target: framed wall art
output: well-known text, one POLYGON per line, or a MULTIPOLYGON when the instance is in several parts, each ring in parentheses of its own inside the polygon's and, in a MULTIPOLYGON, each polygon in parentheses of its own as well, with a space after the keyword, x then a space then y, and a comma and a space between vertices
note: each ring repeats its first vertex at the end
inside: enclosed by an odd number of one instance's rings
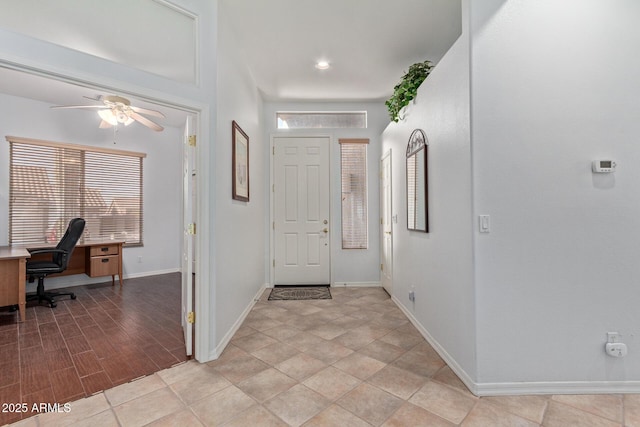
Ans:
POLYGON ((232 124, 232 198, 236 200, 249 202, 249 138, 246 134, 234 120, 232 124))

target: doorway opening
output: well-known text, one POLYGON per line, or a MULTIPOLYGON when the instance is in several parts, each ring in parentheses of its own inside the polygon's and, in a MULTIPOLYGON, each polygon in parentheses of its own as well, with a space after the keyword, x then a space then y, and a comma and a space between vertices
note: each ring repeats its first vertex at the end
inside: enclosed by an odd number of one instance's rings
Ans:
MULTIPOLYGON (((185 104, 183 99, 178 99, 170 95, 159 97, 150 97, 140 92, 139 88, 127 88, 127 83, 122 83, 122 87, 108 87, 95 82, 91 82, 61 75, 45 69, 37 69, 29 66, 6 62, 0 59, 0 68, 35 78, 42 79, 57 85, 65 85, 70 91, 93 90, 105 93, 117 93, 128 96, 190 116, 194 122, 190 134, 203 141, 207 141, 209 132, 208 123, 199 119, 201 117, 208 117, 208 107, 197 103, 185 104)), ((208 268, 206 264, 206 245, 196 235, 191 238, 189 245, 179 243, 175 244, 191 248, 189 263, 192 273, 196 271, 200 274, 191 274, 186 284, 191 291, 189 301, 192 308, 189 312, 198 311, 202 313, 201 319, 205 319, 208 312, 208 289, 201 284, 207 282, 208 268), (195 253, 202 254, 203 263, 195 263, 195 253)), ((197 197, 196 193, 202 191, 202 186, 192 185, 202 176, 208 175, 208 153, 209 147, 205 144, 194 147, 190 156, 194 165, 193 169, 203 172, 193 176, 189 181, 193 189, 192 198, 202 200, 196 207, 194 202, 191 214, 191 223, 201 222, 202 226, 198 230, 202 236, 207 234, 207 221, 198 221, 208 217, 208 202, 206 198, 197 197)), ((191 323, 192 336, 198 337, 188 349, 185 345, 185 352, 193 353, 196 359, 206 361, 209 356, 207 321, 191 323)))

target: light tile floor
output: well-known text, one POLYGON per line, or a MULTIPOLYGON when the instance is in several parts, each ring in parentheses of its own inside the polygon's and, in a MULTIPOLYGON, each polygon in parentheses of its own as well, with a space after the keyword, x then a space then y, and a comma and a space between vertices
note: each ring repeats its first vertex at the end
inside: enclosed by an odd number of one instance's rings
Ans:
POLYGON ((640 395, 523 396, 478 398, 473 396, 388 297, 381 288, 332 288, 333 300, 293 301, 267 301, 268 290, 257 303, 220 358, 204 365, 191 361, 72 403, 69 412, 40 414, 15 424, 22 426, 212 426, 216 425, 235 426, 466 426, 496 427, 505 426, 640 426, 640 395))

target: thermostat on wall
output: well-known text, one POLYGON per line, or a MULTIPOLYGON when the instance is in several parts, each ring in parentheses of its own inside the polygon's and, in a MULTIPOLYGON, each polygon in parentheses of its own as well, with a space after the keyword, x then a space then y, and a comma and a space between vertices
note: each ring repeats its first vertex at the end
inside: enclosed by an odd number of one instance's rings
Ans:
POLYGON ((592 171, 595 173, 609 173, 614 172, 616 165, 615 161, 609 160, 594 160, 592 163, 592 171))

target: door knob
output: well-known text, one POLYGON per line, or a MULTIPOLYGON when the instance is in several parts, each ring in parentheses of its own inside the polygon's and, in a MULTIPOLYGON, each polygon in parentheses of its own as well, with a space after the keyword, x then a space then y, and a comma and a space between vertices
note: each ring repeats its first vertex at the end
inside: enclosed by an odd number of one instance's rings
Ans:
POLYGON ((324 233, 328 233, 328 228, 324 228, 323 231, 324 233))

